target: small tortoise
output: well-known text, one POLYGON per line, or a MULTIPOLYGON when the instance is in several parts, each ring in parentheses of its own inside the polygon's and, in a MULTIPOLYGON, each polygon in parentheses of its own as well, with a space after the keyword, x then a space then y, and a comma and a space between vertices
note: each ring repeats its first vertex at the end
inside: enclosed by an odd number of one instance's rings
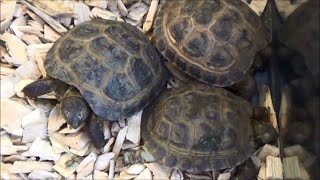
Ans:
POLYGON ((253 108, 249 102, 242 98, 233 94, 225 89, 202 84, 191 84, 163 92, 156 101, 156 102, 145 109, 142 116, 142 137, 144 144, 142 149, 135 151, 129 151, 124 154, 124 163, 129 164, 136 162, 143 161, 151 162, 155 161, 170 167, 179 168, 183 170, 199 171, 218 170, 234 167, 248 159, 254 149, 254 142, 253 137, 256 137, 256 143, 261 144, 271 142, 277 136, 275 131, 271 125, 261 122, 251 121, 251 117, 258 119, 262 118, 261 107, 253 108))
POLYGON ((127 23, 100 19, 98 18, 82 23, 69 31, 63 36, 57 40, 47 54, 44 64, 47 74, 54 79, 42 79, 31 84, 25 87, 23 91, 28 97, 34 97, 54 91, 60 96, 63 116, 72 127, 76 128, 89 117, 91 108, 95 114, 104 119, 111 120, 117 120, 129 117, 146 107, 160 92, 163 88, 167 77, 166 72, 156 48, 152 45, 146 36, 135 27, 127 23), (72 86, 71 90, 65 83, 72 86))
POLYGON ((165 58, 177 68, 189 75, 201 81, 211 85, 223 87, 232 85, 244 78, 252 64, 255 54, 267 46, 271 37, 269 32, 260 19, 246 4, 239 0, 183 0, 175 1, 167 0, 162 6, 158 17, 155 23, 154 33, 152 40, 156 45, 157 48, 165 58))

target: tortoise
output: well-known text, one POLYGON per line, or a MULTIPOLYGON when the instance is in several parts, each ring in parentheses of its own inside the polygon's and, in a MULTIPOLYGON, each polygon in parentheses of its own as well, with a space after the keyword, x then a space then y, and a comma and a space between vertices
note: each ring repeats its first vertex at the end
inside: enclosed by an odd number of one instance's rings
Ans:
POLYGON ((165 1, 162 5, 155 23, 152 39, 157 48, 173 67, 193 77, 198 80, 210 85, 222 87, 230 86, 238 82, 244 78, 252 65, 255 55, 267 46, 271 38, 270 33, 262 21, 248 5, 239 0, 181 0, 177 1, 165 1))
POLYGON ((148 106, 143 112, 142 117, 141 128, 143 143, 143 147, 138 150, 132 150, 124 153, 124 164, 130 164, 138 162, 151 162, 155 161, 169 167, 178 168, 182 170, 197 171, 219 170, 234 167, 247 160, 254 150, 254 144, 260 145, 266 143, 272 142, 276 138, 277 134, 271 124, 255 121, 251 121, 252 118, 261 119, 265 114, 265 108, 261 107, 253 107, 250 102, 239 96, 235 95, 226 89, 198 83, 190 83, 190 84, 162 92, 155 102, 148 106), (255 142, 253 137, 256 137, 255 142))
POLYGON ((88 118, 92 110, 98 117, 91 117, 94 119, 101 118, 113 121, 129 117, 140 111, 150 103, 159 94, 166 82, 167 75, 166 70, 155 47, 151 43, 147 37, 137 28, 127 23, 96 18, 89 21, 79 24, 57 40, 47 54, 44 64, 47 73, 50 78, 42 79, 26 86, 23 91, 27 97, 34 97, 54 91, 58 95, 61 102, 62 112, 66 120, 73 128, 77 128, 83 122, 88 118))

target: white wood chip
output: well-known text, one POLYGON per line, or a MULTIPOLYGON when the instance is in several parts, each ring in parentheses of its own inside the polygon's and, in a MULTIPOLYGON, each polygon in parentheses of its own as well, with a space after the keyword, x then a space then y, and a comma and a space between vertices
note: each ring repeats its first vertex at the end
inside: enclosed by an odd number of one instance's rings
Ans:
POLYGON ((63 16, 59 18, 60 23, 62 23, 65 27, 69 27, 71 24, 72 18, 67 16, 63 16))
POLYGON ((129 174, 125 171, 121 171, 119 176, 118 176, 113 179, 118 180, 129 180, 134 178, 138 176, 136 175, 129 174))
POLYGON ((106 144, 103 149, 103 153, 109 152, 110 150, 111 145, 114 143, 115 139, 114 137, 111 137, 106 144))
POLYGON ((110 11, 102 9, 96 7, 94 8, 93 8, 91 12, 91 16, 92 18, 94 17, 98 17, 109 20, 116 20, 117 16, 117 15, 110 11))
POLYGON ((51 137, 49 133, 49 135, 50 141, 52 145, 52 148, 55 153, 59 154, 63 152, 69 152, 69 148, 61 142, 58 141, 51 137))
POLYGON ((81 156, 81 157, 86 155, 90 153, 91 149, 90 148, 91 144, 89 142, 88 144, 84 146, 81 150, 76 150, 71 148, 70 151, 72 153, 76 155, 81 156))
POLYGON ((161 164, 155 163, 144 163, 144 164, 153 174, 154 175, 154 179, 169 179, 170 175, 171 175, 172 169, 164 166, 159 165, 161 164))
POLYGON ((1 128, 5 129, 8 133, 19 136, 22 136, 23 132, 23 130, 21 127, 21 122, 23 117, 33 111, 32 110, 29 106, 28 106, 18 103, 18 102, 7 99, 3 99, 1 98, 1 118, 0 125, 1 123, 1 128), (14 113, 12 113, 13 111, 14 109, 14 113))
POLYGON ((266 163, 262 163, 258 174, 258 180, 265 180, 266 178, 266 163))
MULTIPOLYGON (((1 99, 8 99, 15 95, 16 91, 15 93, 15 83, 13 82, 13 78, 11 77, 6 77, 5 79, 1 79, 0 81, 1 89, 0 88, 1 94, 0 93, 1 99)), ((1 68, 2 70, 2 67, 1 68)))
POLYGON ((99 7, 99 8, 106 9, 107 7, 108 1, 106 0, 87 0, 83 1, 86 2, 84 3, 90 6, 99 7))
POLYGON ((77 174, 77 179, 82 179, 84 178, 93 172, 94 166, 94 164, 97 158, 97 154, 93 152, 91 153, 85 158, 84 158, 77 168, 76 170, 77 174))
POLYGON ((108 1, 108 5, 107 9, 108 9, 114 13, 117 14, 121 12, 118 12, 118 9, 116 0, 106 0, 108 1))
POLYGON ((112 122, 111 128, 111 132, 118 132, 122 129, 121 128, 117 121, 113 121, 115 122, 112 122))
POLYGON ((35 44, 40 44, 42 43, 38 36, 34 35, 24 34, 21 36, 21 40, 23 40, 26 44, 30 45, 35 44))
POLYGON ((125 127, 119 131, 119 132, 116 139, 112 152, 115 154, 114 160, 117 160, 118 157, 121 149, 121 147, 125 139, 128 128, 127 126, 125 127))
POLYGON ((128 12, 128 11, 123 2, 121 1, 123 0, 116 0, 117 4, 119 10, 122 15, 123 16, 127 16, 128 12))
POLYGON ((109 167, 110 159, 111 161, 114 157, 116 155, 112 152, 108 153, 105 153, 99 156, 98 157, 96 162, 95 165, 94 169, 97 170, 103 171, 107 169, 109 167))
POLYGON ((31 26, 19 26, 17 27, 19 31, 25 34, 32 34, 37 36, 41 38, 43 38, 43 33, 36 28, 31 26))
MULTIPOLYGON (((26 161, 27 159, 27 158, 20 155, 10 155, 2 158, 2 162, 8 163, 12 163, 16 161, 26 161)), ((1 153, 3 152, 1 149, 1 153)))
POLYGON ((22 17, 26 12, 26 6, 25 5, 17 4, 16 4, 13 16, 17 18, 20 17, 22 17))
POLYGON ((128 14, 127 17, 137 21, 140 21, 143 17, 148 11, 148 7, 149 8, 145 3, 140 3, 140 5, 136 8, 132 9, 128 14))
POLYGON ((20 0, 21 3, 27 5, 27 7, 40 17, 46 22, 54 29, 59 33, 63 33, 67 32, 67 29, 63 26, 57 21, 53 18, 48 15, 42 11, 41 11, 24 0, 20 0))
POLYGON ((28 149, 28 147, 26 146, 19 146, 13 145, 13 144, 8 134, 3 134, 2 136, 1 134, 1 139, 0 139, 1 144, 0 148, 1 147, 0 155, 10 155, 17 154, 19 150, 20 151, 23 151, 28 149))
MULTIPOLYGON (((248 4, 251 9, 259 16, 261 16, 266 6, 268 0, 252 0, 250 4, 248 4)), ((245 0, 241 0, 246 3, 248 2, 245 0)))
POLYGON ((93 179, 98 180, 108 179, 108 173, 96 170, 94 170, 93 177, 93 179))
POLYGON ((22 41, 16 36, 12 34, 6 32, 0 36, 0 39, 6 42, 9 54, 12 58, 10 63, 14 64, 15 65, 20 65, 28 61, 28 59, 26 51, 26 44, 22 41))
POLYGON ((142 111, 140 111, 140 112, 131 117, 127 119, 128 125, 128 131, 126 137, 126 139, 130 141, 135 144, 140 142, 140 129, 141 123, 142 111))
POLYGON ((40 10, 51 16, 70 16, 73 14, 73 10, 72 7, 68 6, 68 4, 67 3, 63 3, 63 1, 50 1, 36 0, 32 0, 33 4, 40 10))
POLYGON ((16 4, 16 0, 12 0, 8 1, 1 1, 0 12, 0 19, 1 21, 5 20, 5 19, 10 21, 13 17, 15 9, 16 4))
POLYGON ((283 169, 281 161, 281 159, 277 157, 269 156, 266 159, 266 175, 267 179, 270 179, 279 180, 283 179, 283 169))
POLYGON ((13 163, 13 165, 10 170, 10 173, 29 173, 35 170, 53 171, 53 163, 51 162, 45 161, 47 162, 33 161, 17 161, 13 163))
POLYGON ((104 139, 110 139, 111 137, 110 122, 111 121, 104 121, 104 139))
POLYGON ((30 61, 36 61, 37 63, 36 56, 38 56, 45 57, 50 48, 52 47, 53 43, 49 43, 45 44, 39 44, 29 45, 27 48, 27 54, 30 61))
POLYGON ((29 79, 36 80, 40 78, 42 74, 41 73, 35 61, 28 61, 24 63, 16 69, 16 73, 15 73, 19 78, 24 79, 29 79))
POLYGON ((146 165, 145 167, 144 165, 139 163, 140 164, 136 164, 132 165, 127 169, 126 168, 126 172, 129 174, 138 175, 141 173, 142 173, 143 170, 146 169, 146 165))
POLYGON ((58 104, 50 111, 48 121, 48 131, 50 132, 54 132, 58 130, 62 125, 66 123, 66 120, 64 119, 62 114, 61 113, 61 108, 60 104, 58 104))
POLYGON ((33 124, 30 126, 26 126, 23 130, 23 135, 22 142, 25 143, 30 143, 36 139, 38 137, 42 139, 45 139, 47 136, 47 123, 36 123, 38 124, 33 124))
POLYGON ((51 134, 52 138, 53 138, 60 142, 64 142, 62 143, 76 150, 80 150, 85 147, 90 140, 86 133, 84 132, 78 132, 74 134, 69 134, 65 136, 62 135, 57 133, 53 133, 51 134))
MULTIPOLYGON (((61 175, 66 178, 70 177, 76 170, 79 165, 79 163, 77 162, 73 162, 71 165, 67 166, 66 167, 66 162, 68 161, 72 161, 73 155, 70 153, 64 153, 57 162, 56 161, 54 166, 53 167, 54 171, 55 170, 61 175)), ((72 178, 75 179, 75 177, 72 178)))
POLYGON ((36 156, 40 157, 40 160, 51 160, 56 161, 60 158, 60 154, 58 154, 54 152, 52 147, 49 142, 48 142, 44 140, 39 139, 41 138, 36 138, 33 142, 29 150, 29 152, 32 156, 36 156))
POLYGON ((221 173, 218 178, 218 180, 229 180, 231 176, 232 175, 228 172, 226 173, 221 173))
POLYGON ((152 175, 151 171, 147 168, 146 168, 135 178, 133 179, 137 180, 141 180, 152 179, 152 175))
POLYGON ((59 177, 60 176, 56 173, 54 173, 42 170, 35 170, 31 172, 28 176, 29 179, 35 179, 33 180, 42 179, 58 179, 59 177))
POLYGON ((74 5, 74 12, 76 15, 75 19, 74 20, 74 24, 77 25, 83 22, 91 20, 90 19, 90 9, 87 5, 80 1, 79 2, 75 2, 74 5))
POLYGON ((22 122, 21 124, 22 128, 24 128, 28 126, 31 126, 35 124, 43 123, 47 123, 47 118, 44 111, 42 109, 38 108, 34 110, 30 113, 26 115, 22 118, 22 122))
POLYGON ((19 30, 19 26, 27 25, 26 24, 26 17, 22 16, 21 16, 17 18, 12 22, 12 25, 11 23, 10 28, 18 38, 21 38, 24 33, 19 30))
POLYGON ((143 30, 144 32, 148 32, 151 28, 153 24, 155 18, 155 14, 156 14, 158 8, 159 0, 152 0, 151 3, 146 19, 143 25, 143 30))
POLYGON ((295 3, 291 5, 290 0, 279 0, 275 1, 277 8, 280 14, 284 19, 288 17, 292 12, 302 4, 308 1, 309 0, 295 0, 295 3))
MULTIPOLYGON (((38 15, 31 11, 32 10, 27 9, 26 12, 32 19, 38 22, 43 25, 47 23, 38 16, 38 15)), ((25 6, 27 7, 26 4, 25 6)))
POLYGON ((68 124, 66 125, 68 126, 59 131, 59 133, 64 134, 76 133, 77 132, 82 129, 82 127, 86 124, 85 123, 81 124, 78 128, 75 129, 73 128, 68 124))
POLYGON ((113 179, 114 175, 115 167, 115 161, 114 160, 110 160, 109 174, 108 179, 113 179))
POLYGON ((44 25, 44 38, 52 42, 54 42, 59 38, 62 36, 49 26, 48 25, 44 25))

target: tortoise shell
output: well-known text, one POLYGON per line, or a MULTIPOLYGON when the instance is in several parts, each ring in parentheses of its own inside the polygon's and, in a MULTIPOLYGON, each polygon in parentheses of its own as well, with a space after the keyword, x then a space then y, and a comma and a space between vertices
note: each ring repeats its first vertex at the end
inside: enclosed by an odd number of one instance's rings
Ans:
POLYGON ((253 62, 255 54, 267 45, 271 36, 258 16, 244 3, 239 0, 180 0, 178 1, 166 1, 162 6, 156 22, 152 41, 155 43, 157 48, 168 61, 181 70, 199 80, 214 86, 229 86, 241 80, 249 69, 253 62))
POLYGON ((153 99, 158 95, 165 83, 166 77, 164 66, 160 60, 159 55, 156 49, 144 35, 135 27, 127 23, 100 19, 94 19, 90 21, 82 23, 69 31, 54 43, 53 47, 48 51, 44 65, 49 76, 63 81, 77 88, 93 110, 99 116, 111 120, 115 120, 128 117, 141 110, 153 99))
POLYGON ((281 32, 279 37, 282 42, 287 46, 302 54, 305 59, 306 64, 309 69, 313 75, 320 75, 319 69, 320 63, 319 51, 320 47, 320 23, 319 25, 320 19, 319 0, 309 0, 301 5, 292 13, 285 19, 284 27, 281 32))
POLYGON ((192 84, 182 87, 171 89, 162 93, 155 103, 149 106, 144 110, 142 118, 142 137, 144 141, 146 149, 155 157, 156 161, 170 167, 174 167, 186 170, 205 171, 215 169, 219 170, 227 168, 234 167, 247 159, 253 151, 253 139, 250 119, 252 112, 252 107, 250 103, 244 99, 222 88, 201 84, 192 84))

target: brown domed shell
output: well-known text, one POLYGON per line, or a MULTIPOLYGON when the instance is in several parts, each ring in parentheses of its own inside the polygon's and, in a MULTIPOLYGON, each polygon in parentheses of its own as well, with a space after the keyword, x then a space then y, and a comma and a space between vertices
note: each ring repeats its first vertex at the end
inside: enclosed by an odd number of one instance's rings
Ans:
POLYGON ((93 19, 93 20, 83 23, 70 30, 55 43, 48 53, 44 65, 49 76, 56 78, 76 87, 86 100, 92 109, 98 116, 111 120, 115 120, 128 117, 141 110, 158 95, 165 83, 166 76, 164 68, 156 49, 144 35, 135 27, 127 23, 100 19, 93 19))
POLYGON ((250 121, 252 110, 251 104, 242 98, 224 89, 216 87, 211 87, 201 84, 193 84, 173 89, 171 89, 161 94, 157 101, 146 109, 143 113, 142 122, 142 137, 145 143, 145 146, 160 163, 170 167, 176 167, 185 170, 205 171, 215 169, 222 169, 234 167, 247 159, 253 151, 253 143, 251 126, 250 121))
POLYGON ((256 53, 268 44, 270 37, 268 32, 264 25, 257 15, 244 3, 239 0, 181 0, 177 1, 166 1, 162 6, 157 20, 156 20, 153 39, 159 51, 176 67, 199 80, 212 85, 219 86, 229 86, 242 79, 252 64, 256 53))

